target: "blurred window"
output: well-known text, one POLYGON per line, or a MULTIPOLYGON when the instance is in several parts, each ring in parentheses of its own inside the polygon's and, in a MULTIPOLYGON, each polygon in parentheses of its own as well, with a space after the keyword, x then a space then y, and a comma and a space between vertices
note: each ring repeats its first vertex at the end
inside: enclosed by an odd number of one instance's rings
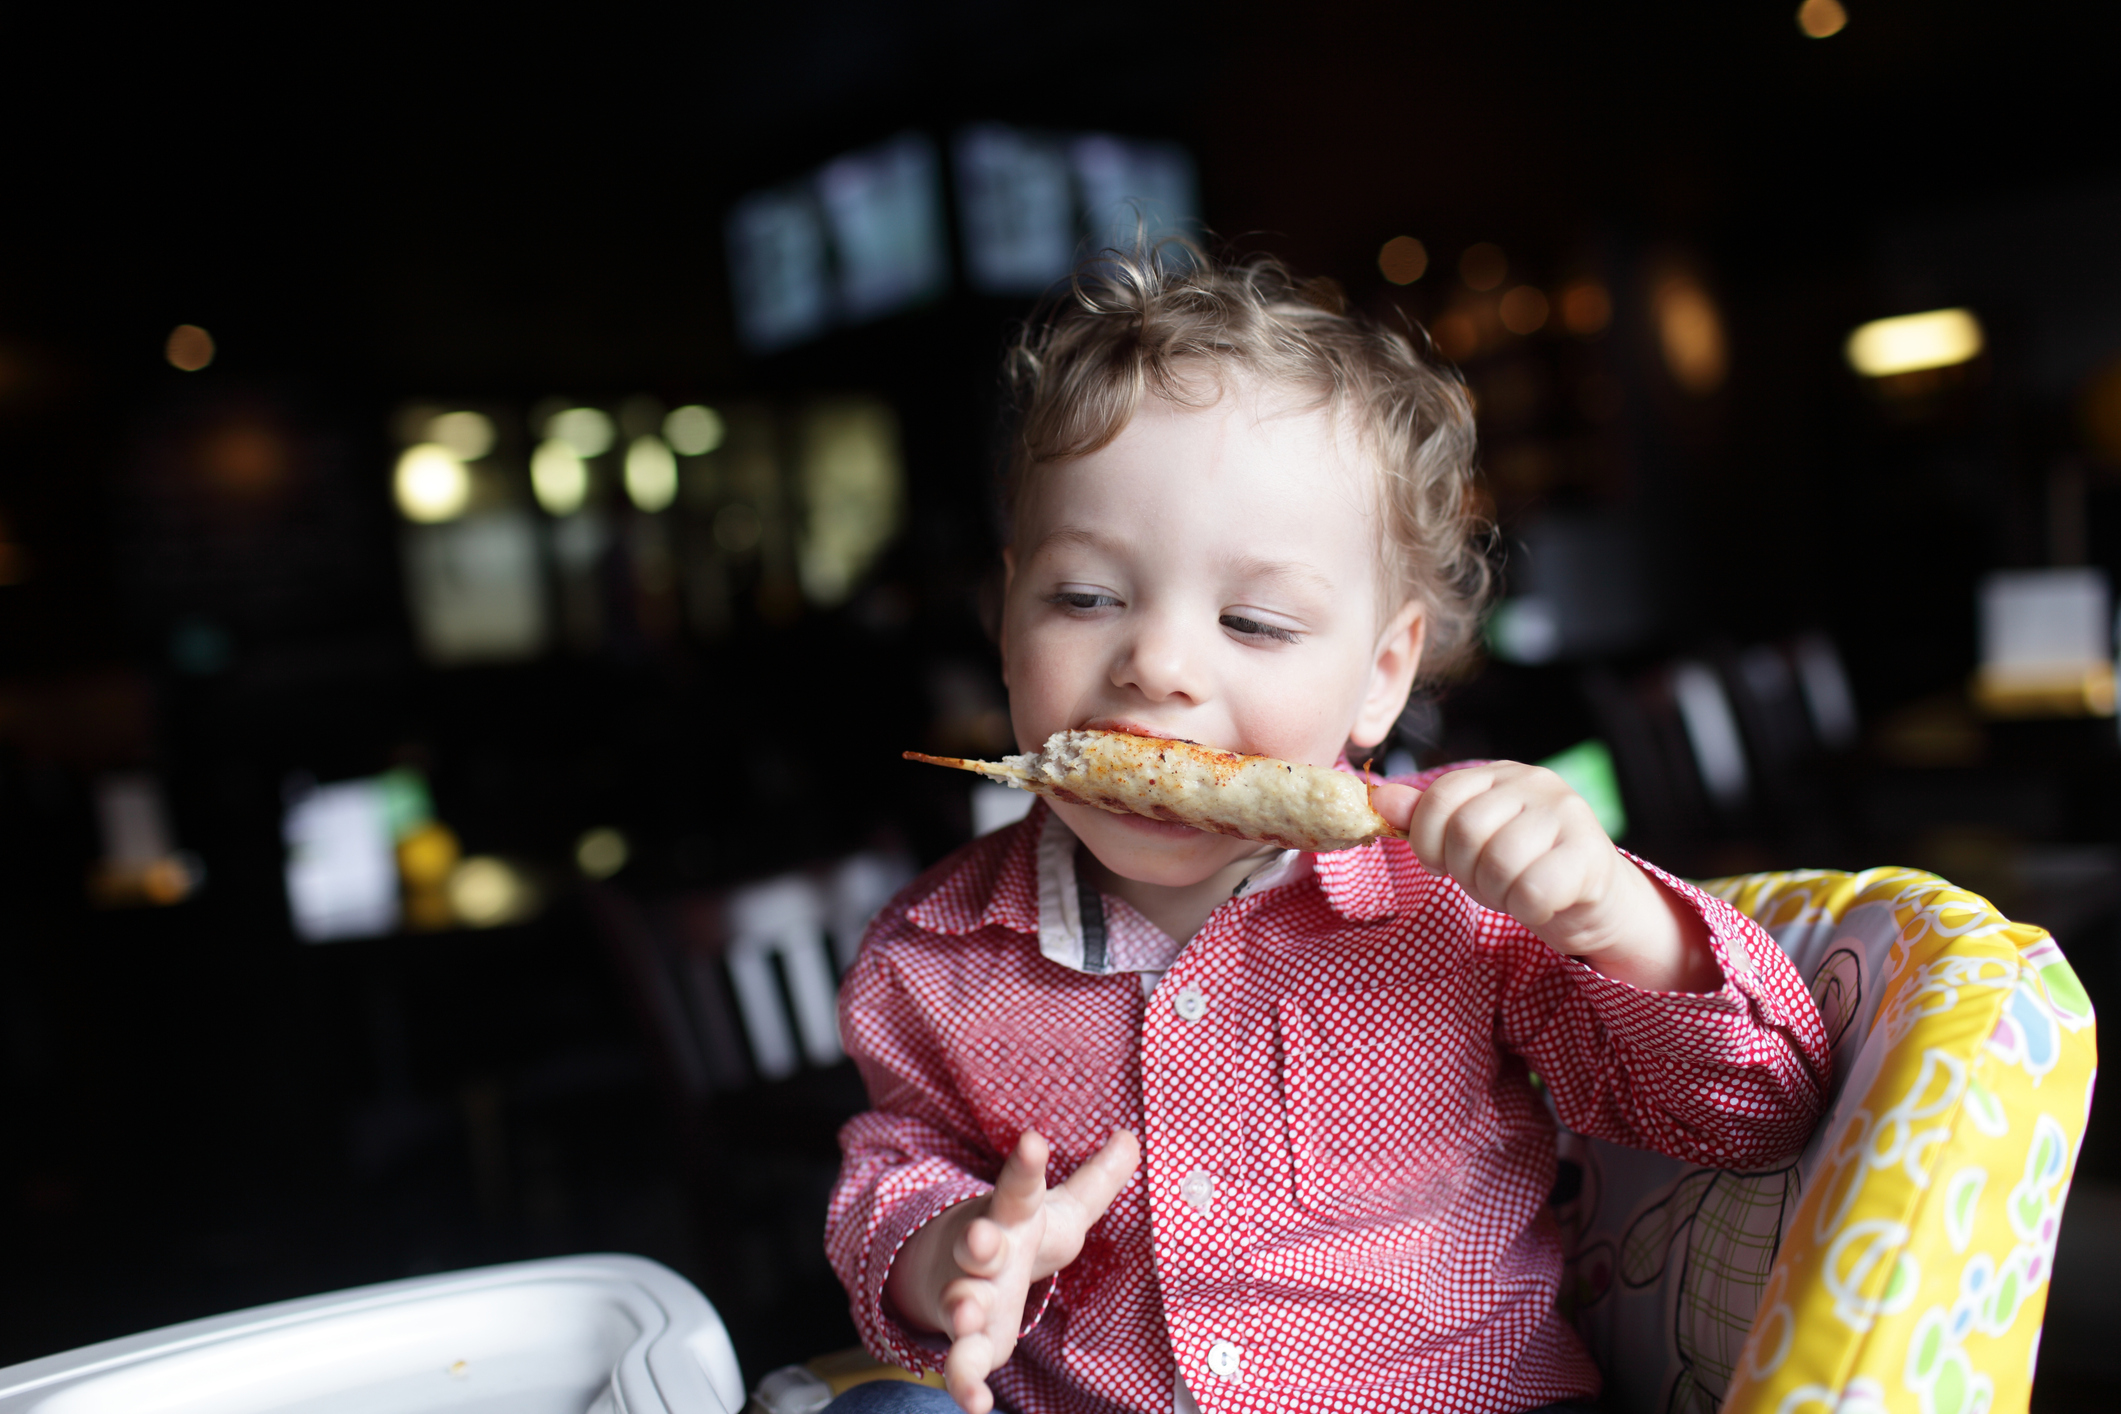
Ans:
POLYGON ((804 417, 801 440, 800 480, 806 515, 797 564, 804 593, 814 603, 828 607, 843 602, 898 528, 904 494, 896 417, 888 405, 872 399, 847 399, 815 405, 804 417))
POLYGON ((404 533, 404 565, 416 632, 423 655, 436 665, 517 660, 542 653, 547 635, 547 618, 535 521, 521 510, 496 510, 440 525, 408 526, 404 533))

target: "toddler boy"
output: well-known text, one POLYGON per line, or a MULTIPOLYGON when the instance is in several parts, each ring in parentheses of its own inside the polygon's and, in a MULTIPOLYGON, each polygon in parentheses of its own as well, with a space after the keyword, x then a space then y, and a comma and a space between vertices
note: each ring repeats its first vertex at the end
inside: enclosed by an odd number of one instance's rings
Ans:
MULTIPOLYGON (((1600 1376, 1553 1305, 1563 1257, 1545 1202, 1555 1174, 1555 1130, 1532 1070, 1571 1129, 1721 1167, 1765 1166, 1799 1149, 1817 1115, 1828 1058, 1816 1009, 1778 947, 1728 906, 1620 852, 1558 776, 1514 763, 1479 763, 1376 789, 1375 806, 1410 836, 1313 856, 1067 803, 1040 802, 1024 821, 963 848, 907 888, 875 922, 842 992, 842 1031, 875 1107, 847 1125, 826 1240, 867 1344, 882 1359, 944 1373, 949 1397, 967 1411, 1278 1411, 1533 1410, 1595 1395, 1600 1376)), ((1020 404, 1001 642, 1016 741, 1030 751, 1060 728, 1111 728, 1328 766, 1384 740, 1421 669, 1462 651, 1487 584, 1473 507, 1473 420, 1460 383, 1275 264, 1107 256, 1011 355, 1020 404)), ((844 1406, 945 1397, 898 1384, 858 1388, 844 1406)))

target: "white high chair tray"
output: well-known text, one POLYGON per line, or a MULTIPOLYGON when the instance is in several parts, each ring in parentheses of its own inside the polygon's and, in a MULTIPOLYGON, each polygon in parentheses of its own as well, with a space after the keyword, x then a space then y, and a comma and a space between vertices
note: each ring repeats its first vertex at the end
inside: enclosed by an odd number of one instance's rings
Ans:
POLYGON ((733 1349, 716 1311, 688 1281, 662 1265, 630 1255, 596 1255, 498 1266, 381 1284, 192 1321, 0 1369, 0 1414, 365 1414, 737 1414, 745 1400, 733 1349))

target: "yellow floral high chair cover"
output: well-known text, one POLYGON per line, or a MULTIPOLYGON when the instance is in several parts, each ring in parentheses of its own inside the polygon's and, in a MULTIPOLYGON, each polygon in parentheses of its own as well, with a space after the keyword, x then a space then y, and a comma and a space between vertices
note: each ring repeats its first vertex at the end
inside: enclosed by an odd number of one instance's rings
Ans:
POLYGON ((1720 1172, 1564 1133, 1556 1211, 1570 1255, 1563 1300, 1607 1376, 1607 1408, 1651 1414, 1978 1414, 2027 1408, 2057 1230, 2090 1099, 2096 1060, 2092 1006, 2058 948, 2041 928, 2007 921, 1985 900, 1917 870, 1875 869, 1856 874, 1808 871, 1742 876, 1705 886, 1762 923, 1808 980, 1833 1044, 1834 1078, 1827 1115, 1796 1162, 1770 1172, 1720 1172))

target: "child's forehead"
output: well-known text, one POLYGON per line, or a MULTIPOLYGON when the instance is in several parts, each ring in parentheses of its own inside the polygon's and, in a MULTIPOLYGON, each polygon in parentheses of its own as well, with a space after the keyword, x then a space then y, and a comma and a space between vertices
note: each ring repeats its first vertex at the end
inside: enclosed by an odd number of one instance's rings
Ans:
POLYGON ((1382 476, 1347 409, 1308 391, 1249 381, 1211 390, 1196 402, 1149 394, 1109 443, 1093 452, 1033 470, 1026 488, 1032 499, 1078 501, 1165 487, 1175 492, 1241 496, 1265 503, 1308 503, 1322 496, 1366 521, 1373 519, 1382 476))

